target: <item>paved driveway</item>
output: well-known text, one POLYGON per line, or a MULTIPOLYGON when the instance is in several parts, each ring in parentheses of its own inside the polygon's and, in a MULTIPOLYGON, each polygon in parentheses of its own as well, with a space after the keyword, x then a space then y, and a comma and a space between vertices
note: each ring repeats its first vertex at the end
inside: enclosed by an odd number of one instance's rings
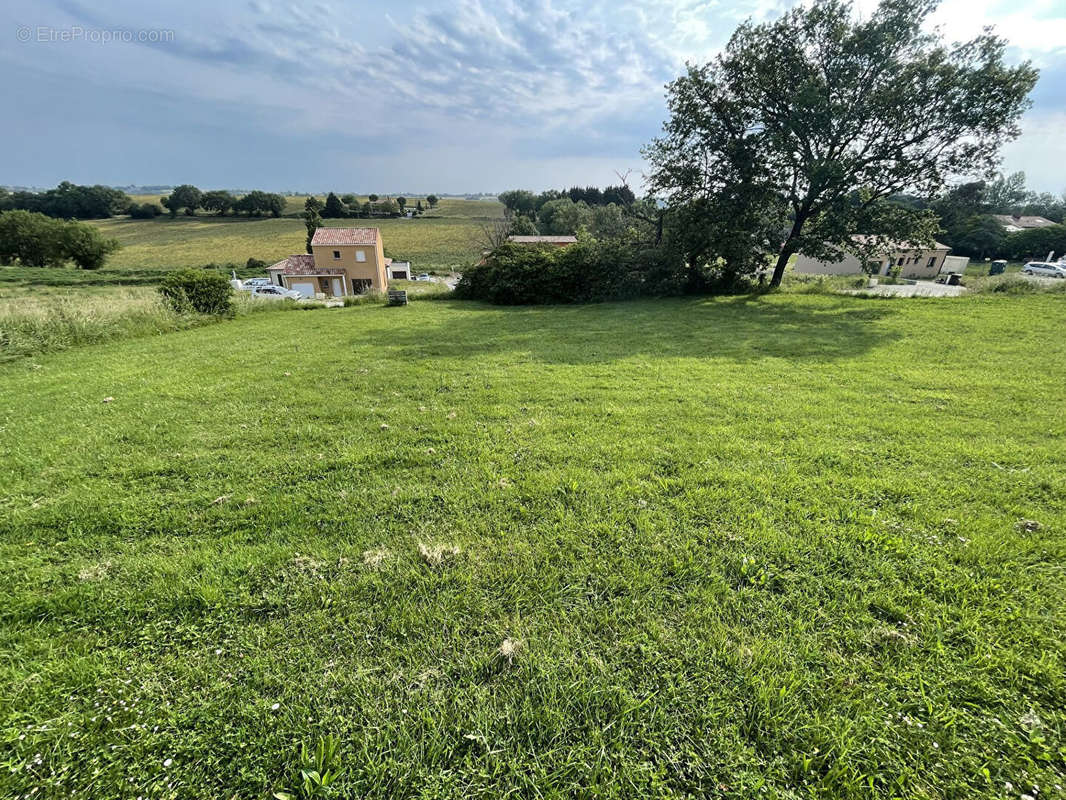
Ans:
POLYGON ((953 297, 962 295, 967 291, 965 287, 956 285, 939 284, 932 281, 919 281, 913 284, 880 284, 874 287, 847 291, 853 294, 877 294, 887 296, 917 296, 940 297, 953 297))

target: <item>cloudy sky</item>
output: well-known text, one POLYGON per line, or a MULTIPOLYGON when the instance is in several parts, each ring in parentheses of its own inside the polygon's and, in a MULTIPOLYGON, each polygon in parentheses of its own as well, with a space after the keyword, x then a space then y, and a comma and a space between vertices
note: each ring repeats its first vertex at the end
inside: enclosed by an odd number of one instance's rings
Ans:
MULTIPOLYGON (((5 112, 0 151, 0 184, 46 186, 62 180, 120 185, 193 183, 202 187, 398 192, 469 192, 613 182, 615 170, 633 170, 639 184, 639 147, 657 134, 664 116, 663 86, 689 61, 708 61, 743 18, 774 18, 794 0, 409 0, 405 2, 206 2, 146 3, 141 0, 5 0, 0 9, 1 102, 5 112)), ((1043 70, 1021 138, 1004 151, 1006 170, 1025 169, 1031 187, 1058 193, 1066 189, 1066 0, 944 0, 935 20, 952 40, 968 37, 991 24, 1012 43, 1012 58, 1029 58, 1043 70)), ((858 0, 857 8, 868 11, 876 0, 858 0)))

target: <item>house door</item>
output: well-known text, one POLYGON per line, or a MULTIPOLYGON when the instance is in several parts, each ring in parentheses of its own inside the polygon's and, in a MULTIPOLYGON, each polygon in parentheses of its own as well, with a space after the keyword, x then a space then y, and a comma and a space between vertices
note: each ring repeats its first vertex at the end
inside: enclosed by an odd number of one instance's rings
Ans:
POLYGON ((343 287, 343 280, 340 278, 332 278, 332 292, 333 296, 338 297, 343 296, 344 292, 343 287))
POLYGON ((315 296, 316 290, 315 284, 310 282, 292 282, 290 285, 292 289, 298 291, 302 296, 312 298, 315 296))

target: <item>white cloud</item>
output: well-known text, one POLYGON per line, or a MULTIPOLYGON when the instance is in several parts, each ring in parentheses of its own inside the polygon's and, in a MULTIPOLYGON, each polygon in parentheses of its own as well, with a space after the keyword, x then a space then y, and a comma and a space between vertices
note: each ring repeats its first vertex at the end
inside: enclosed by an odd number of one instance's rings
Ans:
MULTIPOLYGON (((409 168, 433 171, 432 146, 448 156, 438 160, 437 172, 465 163, 471 175, 485 166, 488 177, 523 174, 575 168, 574 181, 599 179, 613 161, 624 167, 639 164, 639 147, 656 135, 665 113, 662 85, 679 73, 684 63, 710 60, 743 18, 770 19, 795 3, 788 0, 426 0, 404 4, 285 4, 263 0, 237 5, 198 1, 148 6, 134 0, 114 0, 101 8, 84 0, 14 1, 0 7, 0 25, 30 24, 173 28, 175 41, 150 47, 133 44, 0 48, 0 62, 27 78, 5 90, 17 105, 20 91, 32 93, 34 84, 69 87, 70 98, 54 97, 58 105, 77 103, 80 96, 111 97, 85 125, 95 130, 115 129, 112 136, 157 135, 160 124, 188 134, 189 147, 208 152, 213 145, 191 127, 218 116, 217 127, 243 125, 248 147, 281 147, 280 141, 360 142, 360 151, 334 161, 354 176, 374 158, 408 140, 409 168), (130 130, 129 113, 116 114, 112 103, 158 97, 150 106, 170 115, 166 120, 143 119, 143 131, 130 130), (433 137, 429 151, 414 140, 433 137)), ((1066 64, 1066 12, 1059 0, 1031 0, 1024 7, 997 0, 946 0, 936 16, 950 39, 968 38, 993 22, 1018 51, 1051 68, 1035 96, 1039 105, 1024 123, 1026 145, 1007 148, 1007 163, 1033 163, 1031 152, 1050 153, 1056 182, 1066 178, 1066 163, 1047 110, 1061 107, 1061 92, 1047 89, 1066 64)), ((858 9, 870 12, 876 0, 858 0, 858 9)), ((401 152, 394 163, 402 173, 405 163, 401 152)))

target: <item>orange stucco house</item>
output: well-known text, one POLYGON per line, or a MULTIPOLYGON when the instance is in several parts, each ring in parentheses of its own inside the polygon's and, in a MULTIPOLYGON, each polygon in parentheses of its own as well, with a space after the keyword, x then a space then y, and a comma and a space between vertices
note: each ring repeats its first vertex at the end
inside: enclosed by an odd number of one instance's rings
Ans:
POLYGON ((312 254, 296 254, 274 264, 267 269, 271 282, 299 292, 306 297, 320 295, 339 297, 363 293, 372 290, 384 291, 388 285, 387 266, 391 260, 384 257, 380 231, 376 228, 343 228, 323 227, 316 230, 311 243, 312 254))

